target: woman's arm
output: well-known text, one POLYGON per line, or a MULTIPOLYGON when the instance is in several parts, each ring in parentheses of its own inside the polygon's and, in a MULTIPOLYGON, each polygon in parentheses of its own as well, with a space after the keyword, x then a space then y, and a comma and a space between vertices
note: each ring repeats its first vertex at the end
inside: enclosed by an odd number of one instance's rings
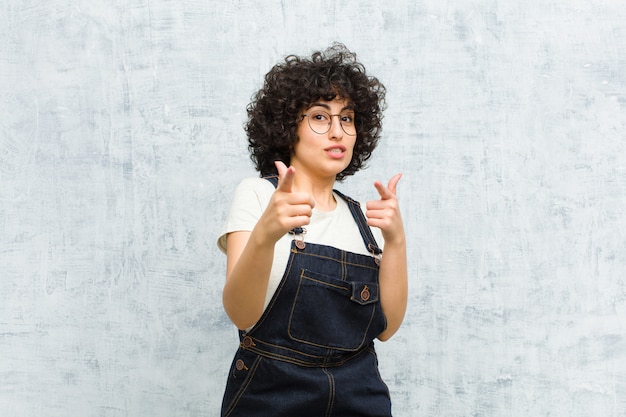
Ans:
POLYGON ((380 298, 382 308, 387 320, 387 328, 377 337, 382 341, 388 340, 399 328, 404 318, 407 305, 408 289, 406 239, 396 193, 397 184, 402 174, 398 174, 391 179, 386 189, 379 181, 374 184, 382 199, 368 202, 366 206, 367 210, 368 225, 379 228, 385 240, 384 251, 379 271, 380 298))
POLYGON ((404 241, 396 244, 390 245, 385 240, 385 249, 381 263, 379 272, 380 296, 382 308, 387 320, 387 328, 378 337, 381 341, 385 341, 392 337, 400 327, 405 315, 407 304, 408 285, 407 272, 406 245, 404 241))
POLYGON ((274 244, 258 239, 257 235, 263 235, 262 229, 250 232, 243 231, 230 233, 227 237, 227 260, 226 281, 223 292, 223 303, 225 311, 231 320, 238 328, 243 330, 255 324, 262 313, 273 258, 274 244))
POLYGON ((279 183, 266 208, 252 231, 233 232, 227 235, 227 262, 226 281, 223 292, 223 303, 225 311, 233 323, 240 329, 245 329, 255 324, 262 314, 276 242, 291 229, 309 224, 314 202, 309 194, 292 192, 293 178, 296 170, 278 161, 279 183))

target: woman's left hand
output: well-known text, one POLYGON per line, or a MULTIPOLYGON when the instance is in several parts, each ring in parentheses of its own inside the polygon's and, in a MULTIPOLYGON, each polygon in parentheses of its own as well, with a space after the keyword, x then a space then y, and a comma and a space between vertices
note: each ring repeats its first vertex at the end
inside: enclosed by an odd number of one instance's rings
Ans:
POLYGON ((399 243, 404 242, 404 230, 402 221, 396 191, 397 185, 403 174, 397 174, 391 178, 386 188, 380 181, 375 181, 374 185, 381 198, 378 200, 371 200, 366 203, 366 212, 367 222, 369 226, 379 228, 381 231, 385 240, 385 244, 392 244, 395 242, 399 243))

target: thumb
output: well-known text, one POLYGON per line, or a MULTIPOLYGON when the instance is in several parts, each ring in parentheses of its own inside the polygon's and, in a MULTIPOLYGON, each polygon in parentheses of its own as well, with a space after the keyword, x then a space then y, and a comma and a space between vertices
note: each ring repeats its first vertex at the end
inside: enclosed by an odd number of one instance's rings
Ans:
POLYGON ((293 181, 295 173, 295 168, 291 167, 287 167, 282 161, 275 161, 275 165, 277 169, 279 178, 278 181, 277 190, 284 192, 292 192, 293 181))
POLYGON ((396 197, 396 193, 397 185, 399 181, 403 174, 397 174, 391 178, 386 188, 380 181, 376 181, 374 184, 382 200, 385 200, 396 197))

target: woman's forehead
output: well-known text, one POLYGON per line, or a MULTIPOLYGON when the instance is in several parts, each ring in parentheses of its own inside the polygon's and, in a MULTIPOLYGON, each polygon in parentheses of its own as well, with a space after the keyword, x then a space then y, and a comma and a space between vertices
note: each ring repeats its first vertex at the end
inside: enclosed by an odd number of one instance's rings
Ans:
POLYGON ((328 100, 321 98, 317 100, 310 104, 308 108, 310 108, 318 106, 326 108, 337 108, 353 110, 354 108, 353 102, 349 98, 345 98, 338 96, 331 100, 328 100))

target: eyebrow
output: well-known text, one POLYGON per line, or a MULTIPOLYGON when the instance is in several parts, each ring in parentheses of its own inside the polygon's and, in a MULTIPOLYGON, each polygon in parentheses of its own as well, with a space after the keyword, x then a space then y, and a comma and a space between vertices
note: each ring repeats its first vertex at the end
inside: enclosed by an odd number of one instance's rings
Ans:
MULTIPOLYGON (((331 109, 331 108, 328 104, 319 102, 315 102, 308 108, 318 107, 316 106, 322 107, 328 110, 329 112, 331 109)), ((353 105, 351 104, 348 105, 343 107, 340 111, 341 112, 346 111, 344 110, 355 111, 355 109, 353 105)))

